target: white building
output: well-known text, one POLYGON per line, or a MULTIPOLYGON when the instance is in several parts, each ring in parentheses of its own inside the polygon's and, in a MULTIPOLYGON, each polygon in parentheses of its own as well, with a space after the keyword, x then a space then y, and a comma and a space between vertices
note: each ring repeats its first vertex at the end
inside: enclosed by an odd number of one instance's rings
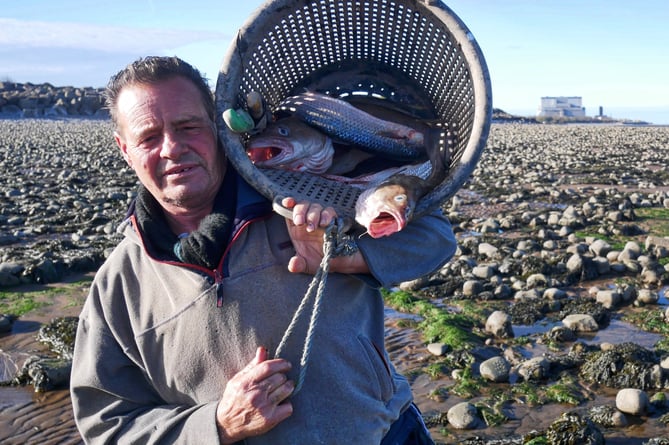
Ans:
POLYGON ((585 109, 582 105, 582 97, 574 96, 567 97, 563 96, 558 97, 541 97, 541 106, 537 114, 538 117, 586 117, 585 109))

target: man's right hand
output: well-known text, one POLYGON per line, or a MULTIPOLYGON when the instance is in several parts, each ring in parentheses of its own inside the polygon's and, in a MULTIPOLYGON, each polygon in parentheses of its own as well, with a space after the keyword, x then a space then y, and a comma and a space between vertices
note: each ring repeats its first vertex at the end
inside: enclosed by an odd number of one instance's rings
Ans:
POLYGON ((288 398, 294 389, 294 383, 287 379, 286 373, 291 369, 291 364, 283 359, 276 359, 268 360, 266 348, 259 347, 253 360, 227 383, 224 393, 217 406, 216 417, 220 438, 222 444, 231 444, 251 436, 260 435, 268 431, 291 415, 293 408, 288 398))

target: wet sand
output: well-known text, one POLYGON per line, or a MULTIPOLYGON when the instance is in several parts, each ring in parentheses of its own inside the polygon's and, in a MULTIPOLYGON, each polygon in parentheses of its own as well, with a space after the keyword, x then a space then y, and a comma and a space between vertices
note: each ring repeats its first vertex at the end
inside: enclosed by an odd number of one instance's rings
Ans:
MULTIPOLYGON (((69 390, 62 388, 42 393, 35 393, 32 386, 24 387, 0 387, 0 443, 4 445, 70 445, 83 443, 73 419, 69 390)), ((78 316, 85 298, 87 286, 83 285, 68 292, 54 296, 52 305, 34 311, 15 321, 11 333, 0 334, 0 354, 10 355, 19 365, 32 353, 44 353, 48 349, 35 339, 42 323, 47 323, 55 317, 78 316)), ((30 285, 23 288, 25 290, 36 290, 45 286, 30 285)), ((59 288, 62 284, 52 284, 47 287, 59 288)), ((85 277, 70 277, 73 282, 85 277)))
MULTIPOLYGON (((31 387, 0 387, 0 443, 22 445, 83 444, 74 424, 68 389, 60 389, 44 393, 34 393, 31 387)), ((464 431, 448 430, 447 435, 441 427, 432 427, 431 432, 437 443, 455 443, 460 440, 477 436, 492 438, 517 437, 530 431, 544 429, 569 408, 564 405, 556 404, 544 406, 516 406, 515 411, 507 413, 512 420, 498 427, 464 431)), ((54 305, 16 321, 12 334, 0 335, 0 350, 10 354, 25 354, 46 349, 35 338, 40 324, 48 321, 57 316, 78 315, 81 305, 72 305, 70 295, 57 297, 54 305)), ((410 376, 412 371, 422 367, 432 359, 425 347, 422 335, 414 329, 397 326, 404 315, 388 310, 386 326, 386 344, 392 359, 400 372, 410 376)), ((444 400, 435 399, 431 394, 439 388, 452 385, 456 382, 449 378, 433 379, 422 373, 411 382, 416 402, 425 416, 445 413, 451 406, 466 400, 455 396, 449 396, 444 400)), ((649 438, 666 434, 666 427, 659 422, 639 421, 636 426, 632 417, 632 425, 621 431, 605 431, 607 444, 639 445, 649 438)), ((616 390, 593 387, 593 399, 577 408, 586 409, 590 406, 614 403, 616 390)), ((80 299, 86 294, 82 293, 76 297, 80 299)), ((611 332, 614 336, 622 333, 611 332)))

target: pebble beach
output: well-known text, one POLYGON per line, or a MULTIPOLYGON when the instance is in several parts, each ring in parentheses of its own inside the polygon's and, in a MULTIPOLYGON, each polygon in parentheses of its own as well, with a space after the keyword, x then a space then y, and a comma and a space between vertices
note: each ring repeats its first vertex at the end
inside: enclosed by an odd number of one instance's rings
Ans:
MULTIPOLYGON (((442 206, 456 230, 459 246, 456 256, 434 275, 403 284, 388 297, 387 345, 396 366, 410 381, 417 401, 437 443, 490 444, 556 443, 563 444, 668 444, 669 402, 669 335, 667 287, 669 283, 669 127, 604 124, 560 125, 493 123, 486 148, 474 173, 457 194, 442 206), (469 334, 465 336, 438 328, 441 320, 469 334), (401 291, 402 302, 391 296, 401 291)), ((120 237, 116 232, 138 184, 114 145, 111 123, 106 119, 0 119, 0 201, 0 290, 56 285, 76 276, 91 276, 120 237)), ((32 387, 0 387, 0 443, 80 443, 72 422, 66 389, 58 389, 49 396, 32 396, 32 387)), ((27 313, 14 322, 14 329, 0 335, 0 357, 19 368, 28 353, 46 351, 33 337, 39 325, 54 317, 77 314, 86 291, 79 288, 78 304, 55 304, 38 315, 27 313)))

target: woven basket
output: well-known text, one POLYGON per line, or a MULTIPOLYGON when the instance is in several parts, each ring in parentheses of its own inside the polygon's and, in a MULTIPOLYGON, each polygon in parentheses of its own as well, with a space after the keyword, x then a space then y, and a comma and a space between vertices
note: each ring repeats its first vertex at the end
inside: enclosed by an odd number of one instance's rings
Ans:
POLYGON ((438 0, 274 0, 265 2, 246 22, 225 56, 216 84, 217 123, 221 140, 229 159, 248 182, 269 199, 289 196, 333 206, 340 215, 352 218, 359 189, 310 174, 255 168, 244 150, 244 137, 229 131, 222 119, 223 110, 242 106, 249 91, 259 91, 271 107, 275 107, 286 97, 309 90, 341 97, 359 97, 382 98, 390 106, 403 109, 422 119, 435 119, 457 129, 458 134, 446 179, 420 200, 415 211, 416 216, 431 211, 455 194, 473 171, 485 145, 489 130, 492 106, 489 75, 482 53, 470 31, 452 11, 438 0))

